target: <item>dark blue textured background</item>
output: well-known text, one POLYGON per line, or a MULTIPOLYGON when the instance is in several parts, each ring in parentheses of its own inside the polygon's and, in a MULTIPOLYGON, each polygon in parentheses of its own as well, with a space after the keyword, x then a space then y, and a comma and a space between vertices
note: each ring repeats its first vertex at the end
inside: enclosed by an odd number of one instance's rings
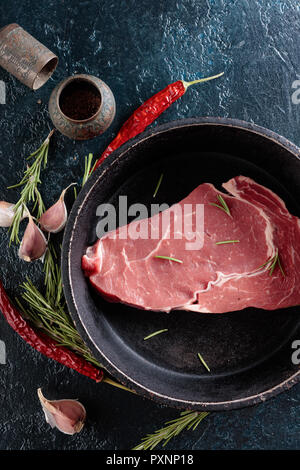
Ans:
MULTIPOLYGON (((0 199, 15 201, 18 194, 5 188, 19 180, 24 169, 24 158, 43 140, 51 126, 46 106, 52 89, 62 78, 75 73, 87 73, 99 76, 110 86, 116 98, 117 112, 112 126, 103 136, 87 142, 74 142, 56 132, 51 145, 48 167, 43 176, 46 186, 42 191, 46 204, 54 202, 64 187, 81 177, 84 157, 89 151, 99 155, 134 109, 154 93, 181 77, 188 80, 225 71, 225 76, 221 79, 189 89, 185 96, 164 113, 154 125, 179 118, 199 116, 226 116, 251 121, 271 129, 300 144, 300 107, 291 102, 293 80, 300 79, 300 5, 298 0, 169 0, 69 1, 14 0, 0 3, 0 27, 12 22, 17 22, 59 56, 59 65, 53 76, 43 88, 34 93, 0 69, 0 79, 6 82, 7 105, 0 105, 0 199)), ((130 449, 147 433, 155 430, 168 420, 178 416, 178 411, 165 408, 102 383, 98 385, 42 356, 24 343, 0 316, 0 339, 5 340, 7 349, 7 365, 0 365, 0 449, 130 449), (42 387, 46 396, 79 398, 87 408, 88 422, 80 434, 70 437, 53 430, 45 423, 36 393, 37 387, 42 387)), ((167 449, 295 449, 300 447, 300 387, 296 387, 268 402, 253 408, 210 415, 195 432, 184 432, 168 444, 167 449)), ((16 249, 7 249, 8 233, 2 229, 0 233, 0 276, 12 297, 27 274, 38 280, 40 273, 40 262, 27 266, 17 260, 16 249)))

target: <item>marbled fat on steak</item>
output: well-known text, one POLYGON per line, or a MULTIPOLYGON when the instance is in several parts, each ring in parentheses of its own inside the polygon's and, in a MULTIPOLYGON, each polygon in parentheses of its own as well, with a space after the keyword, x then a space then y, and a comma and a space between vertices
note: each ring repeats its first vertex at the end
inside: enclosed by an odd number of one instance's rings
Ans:
POLYGON ((221 313, 244 309, 251 306, 269 310, 300 304, 300 284, 297 280, 297 268, 300 264, 300 220, 289 213, 283 201, 271 191, 247 177, 239 176, 222 185, 229 194, 218 191, 212 184, 203 183, 178 204, 143 221, 135 221, 105 235, 93 246, 88 248, 82 259, 82 268, 93 286, 108 300, 127 304, 142 309, 168 312, 177 309, 206 313, 221 313), (199 204, 204 206, 203 247, 187 251, 187 243, 196 240, 195 209, 199 204), (155 239, 133 239, 125 235, 139 232, 141 228, 157 235, 155 239), (230 215, 214 205, 219 202, 218 195, 222 195, 230 211, 230 215), (175 222, 179 213, 184 214, 182 227, 175 222), (173 257, 183 263, 160 258, 156 256, 173 257), (234 243, 220 244, 216 242, 238 240, 234 243), (277 253, 280 260, 271 268, 277 253), (188 207, 191 212, 183 212, 188 207))

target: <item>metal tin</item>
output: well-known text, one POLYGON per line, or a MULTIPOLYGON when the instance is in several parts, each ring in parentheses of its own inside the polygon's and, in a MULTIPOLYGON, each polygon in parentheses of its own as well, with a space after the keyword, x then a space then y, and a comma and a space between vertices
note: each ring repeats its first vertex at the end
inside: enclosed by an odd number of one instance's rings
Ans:
POLYGON ((58 63, 58 57, 16 23, 5 26, 0 31, 0 65, 19 80, 33 90, 36 90, 43 86, 53 73, 58 63))
POLYGON ((87 140, 98 136, 104 133, 111 124, 115 116, 116 106, 114 96, 107 84, 97 77, 84 74, 79 74, 67 78, 57 85, 50 96, 49 105, 49 113, 53 123, 57 130, 68 137, 75 140, 87 140), (95 114, 84 120, 76 120, 69 117, 64 114, 60 106, 60 98, 63 91, 69 85, 76 81, 84 81, 90 83, 98 92, 101 98, 101 103, 99 108, 95 114))

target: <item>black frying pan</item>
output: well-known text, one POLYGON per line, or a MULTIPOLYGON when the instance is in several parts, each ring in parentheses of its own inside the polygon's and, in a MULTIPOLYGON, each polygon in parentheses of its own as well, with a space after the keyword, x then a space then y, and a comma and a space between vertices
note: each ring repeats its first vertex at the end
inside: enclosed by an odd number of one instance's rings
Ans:
POLYGON ((219 315, 201 314, 177 311, 168 314, 137 310, 120 304, 107 302, 91 289, 81 270, 81 258, 88 246, 95 242, 96 208, 100 203, 111 202, 118 205, 118 195, 128 195, 128 204, 139 202, 149 206, 153 201, 153 192, 161 173, 165 173, 163 182, 155 199, 155 203, 177 203, 202 182, 210 182, 220 189, 222 183, 237 175, 248 176, 271 189, 283 199, 292 213, 300 217, 300 168, 299 149, 282 137, 269 130, 242 121, 219 118, 198 118, 174 122, 157 127, 132 140, 113 153, 88 180, 72 209, 64 235, 62 262, 64 290, 71 315, 81 335, 95 356, 115 378, 142 395, 168 405, 181 408, 218 410, 242 407, 263 401, 290 387, 300 380, 299 366, 292 364, 292 341, 300 338, 299 307, 268 312, 251 308, 242 311, 219 315), (144 337, 157 330, 166 328, 170 331, 145 341, 144 337), (202 366, 196 355, 200 351, 211 369, 211 374, 202 366))

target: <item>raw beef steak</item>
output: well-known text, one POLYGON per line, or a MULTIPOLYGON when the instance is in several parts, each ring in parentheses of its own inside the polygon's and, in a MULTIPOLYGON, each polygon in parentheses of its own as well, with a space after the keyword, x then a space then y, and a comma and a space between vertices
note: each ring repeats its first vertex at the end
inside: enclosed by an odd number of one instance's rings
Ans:
POLYGON ((300 257, 300 220, 289 213, 283 201, 271 191, 248 178, 239 176, 223 185, 229 194, 222 193, 208 183, 202 184, 178 204, 147 219, 132 222, 105 235, 93 246, 88 248, 82 259, 82 268, 93 286, 108 300, 123 303, 143 309, 169 312, 174 309, 183 309, 206 313, 220 313, 237 310, 252 306, 270 310, 300 304, 300 287, 296 280, 300 257), (197 232, 197 206, 204 208, 204 221, 201 233, 197 232), (229 213, 213 204, 221 205, 218 195, 222 196, 229 209, 229 213), (194 249, 186 248, 201 240, 204 246, 194 249), (141 231, 148 236, 136 238, 141 231), (176 259, 165 259, 158 256, 176 259))

